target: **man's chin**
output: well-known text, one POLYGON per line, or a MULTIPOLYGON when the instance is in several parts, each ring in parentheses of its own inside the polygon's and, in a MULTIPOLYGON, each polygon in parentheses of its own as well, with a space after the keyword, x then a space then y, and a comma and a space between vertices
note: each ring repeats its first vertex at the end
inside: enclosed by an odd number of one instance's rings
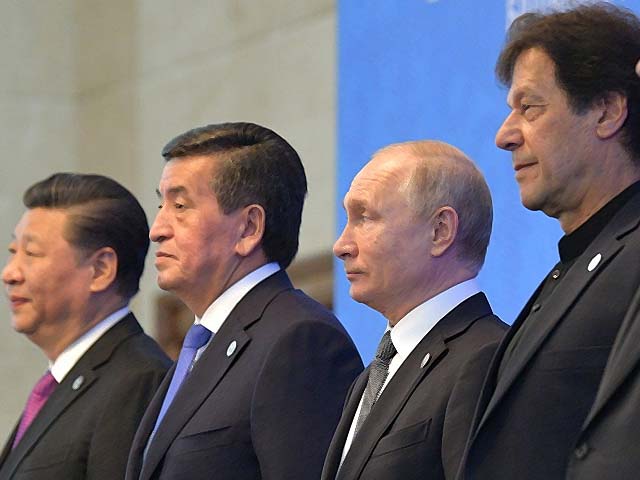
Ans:
POLYGON ((359 303, 367 304, 367 298, 364 292, 360 291, 352 285, 349 292, 350 297, 355 301, 359 303))
POLYGON ((174 292, 177 282, 173 278, 169 278, 165 275, 161 274, 158 274, 157 279, 157 284, 159 288, 165 291, 170 292, 174 292))
POLYGON ((527 209, 533 211, 538 211, 542 210, 543 204, 535 193, 535 192, 524 191, 522 188, 520 191, 520 199, 523 206, 527 209))
POLYGON ((29 336, 34 333, 37 329, 32 320, 26 319, 21 317, 17 315, 13 315, 11 319, 11 323, 13 328, 15 332, 29 336))

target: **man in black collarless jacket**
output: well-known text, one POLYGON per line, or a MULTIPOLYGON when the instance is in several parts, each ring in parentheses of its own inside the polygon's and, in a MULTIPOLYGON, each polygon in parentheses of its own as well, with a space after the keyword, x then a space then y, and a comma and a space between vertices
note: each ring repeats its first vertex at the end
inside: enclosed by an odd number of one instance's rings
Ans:
POLYGON ((559 259, 521 312, 495 356, 480 398, 462 477, 468 480, 638 478, 638 468, 628 468, 639 459, 640 429, 632 431, 624 426, 640 414, 637 402, 612 415, 633 379, 624 380, 634 369, 637 350, 635 314, 626 314, 640 283, 640 135, 640 83, 633 70, 640 51, 640 20, 629 11, 604 2, 559 12, 525 14, 514 22, 496 68, 499 78, 510 87, 507 98, 511 111, 496 135, 497 146, 510 151, 523 205, 558 219, 565 234, 559 243, 559 259), (598 431, 615 432, 609 438, 598 431))

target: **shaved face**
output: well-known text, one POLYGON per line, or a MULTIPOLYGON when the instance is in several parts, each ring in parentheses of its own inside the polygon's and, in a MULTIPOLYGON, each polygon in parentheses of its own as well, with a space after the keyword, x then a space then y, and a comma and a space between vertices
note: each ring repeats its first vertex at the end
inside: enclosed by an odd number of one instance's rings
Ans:
POLYGON ((415 161, 408 154, 395 151, 380 153, 358 173, 343 201, 347 216, 347 225, 334 246, 334 254, 344 261, 345 272, 350 283, 350 294, 354 300, 366 304, 385 315, 390 321, 397 320, 406 314, 413 299, 413 293, 425 282, 424 273, 429 267, 429 229, 426 222, 417 217, 411 206, 408 194, 411 175, 415 168, 415 161))

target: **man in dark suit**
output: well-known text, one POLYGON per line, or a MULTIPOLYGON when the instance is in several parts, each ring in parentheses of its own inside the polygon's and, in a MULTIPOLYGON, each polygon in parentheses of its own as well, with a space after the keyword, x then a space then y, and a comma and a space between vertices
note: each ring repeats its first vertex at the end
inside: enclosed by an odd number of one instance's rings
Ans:
POLYGON ((0 479, 18 478, 35 480, 64 479, 116 479, 124 476, 129 448, 142 415, 170 365, 170 361, 151 338, 145 335, 128 307, 129 300, 137 293, 148 245, 148 224, 143 210, 131 193, 112 179, 97 175, 57 174, 30 187, 24 195, 25 212, 15 229, 9 248, 10 256, 1 276, 10 300, 13 327, 39 347, 49 360, 50 368, 33 390, 23 414, 0 456, 0 479))
MULTIPOLYGON (((635 294, 616 337, 594 402, 582 427, 580 437, 585 455, 580 459, 572 458, 568 464, 567 479, 598 480, 604 478, 627 479, 636 479, 640 470, 640 420, 638 413, 640 402, 640 327, 640 288, 635 294)), ((640 77, 640 60, 635 67, 636 74, 640 77)))
MULTIPOLYGON (((636 328, 634 315, 624 316, 640 283, 640 172, 640 85, 633 68, 640 51, 640 20, 631 12, 607 3, 584 5, 560 12, 525 14, 513 24, 496 68, 499 78, 510 87, 507 100, 512 110, 496 135, 497 146, 510 151, 523 205, 558 219, 565 234, 559 243, 560 259, 527 303, 497 351, 481 394, 463 473, 466 479, 637 478, 637 469, 616 476, 620 469, 600 470, 593 476, 582 475, 592 466, 621 461, 637 461, 636 449, 640 434, 625 427, 619 430, 627 439, 599 436, 598 432, 615 430, 614 423, 628 421, 620 415, 607 418, 606 412, 616 406, 622 392, 633 384, 620 382, 637 356, 637 344, 629 343, 636 328), (603 462, 603 449, 618 452, 603 462)), ((637 407, 626 406, 619 414, 638 416, 637 407)))
POLYGON ((135 438, 127 471, 127 479, 261 479, 292 479, 317 478, 348 387, 363 366, 350 337, 333 315, 319 304, 293 288, 284 270, 296 254, 306 183, 304 170, 296 151, 272 130, 250 123, 228 123, 197 128, 175 138, 162 150, 166 162, 159 185, 160 207, 151 232, 151 239, 159 244, 156 259, 159 287, 175 293, 196 316, 174 369, 170 371, 146 413, 135 438))
POLYGON ((455 477, 473 416, 475 401, 491 357, 506 327, 492 312, 485 295, 481 293, 475 279, 484 261, 492 225, 492 207, 490 193, 481 173, 461 151, 442 142, 422 141, 389 146, 377 153, 354 179, 344 201, 347 217, 346 227, 334 246, 334 252, 344 263, 352 297, 383 314, 388 321, 388 327, 374 360, 352 386, 324 465, 322 480, 446 479, 455 477))

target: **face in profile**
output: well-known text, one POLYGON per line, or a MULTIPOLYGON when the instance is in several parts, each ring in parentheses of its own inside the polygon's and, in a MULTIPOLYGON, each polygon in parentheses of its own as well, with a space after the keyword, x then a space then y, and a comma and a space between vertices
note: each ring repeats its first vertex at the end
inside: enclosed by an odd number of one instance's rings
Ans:
POLYGON ((235 268, 240 260, 236 254, 235 246, 242 233, 242 224, 240 215, 234 212, 224 214, 211 187, 212 179, 215 174, 216 160, 208 156, 194 156, 173 159, 166 163, 160 181, 158 192, 160 200, 159 209, 150 231, 150 239, 158 244, 155 260, 158 284, 162 289, 174 292, 198 315, 226 288, 235 268))
POLYGON ((426 280, 424 273, 431 259, 429 254, 430 240, 427 221, 418 217, 410 205, 408 193, 408 181, 413 163, 400 152, 383 153, 377 156, 358 173, 344 199, 344 205, 347 215, 347 224, 334 246, 334 254, 344 262, 344 268, 350 284, 350 295, 354 300, 368 305, 390 318, 407 314, 404 310, 405 302, 411 301, 413 292, 418 290, 426 280))
POLYGON ((66 240, 64 235, 68 220, 66 211, 57 209, 36 208, 26 211, 15 228, 12 240, 9 245, 9 257, 1 275, 10 303, 12 324, 14 329, 31 337, 37 343, 43 343, 43 339, 54 338, 63 334, 65 326, 83 312, 90 293, 89 290, 93 272, 91 262, 66 240))
POLYGON ((590 110, 580 114, 574 112, 564 91, 557 83, 555 75, 555 65, 551 58, 542 50, 534 48, 522 52, 516 62, 507 101, 512 110, 496 134, 497 147, 511 151, 515 178, 519 186, 522 203, 527 209, 544 211, 549 216, 557 217, 578 207, 592 186, 597 184, 599 175, 598 162, 593 157, 598 140, 595 134, 598 112, 590 110))

